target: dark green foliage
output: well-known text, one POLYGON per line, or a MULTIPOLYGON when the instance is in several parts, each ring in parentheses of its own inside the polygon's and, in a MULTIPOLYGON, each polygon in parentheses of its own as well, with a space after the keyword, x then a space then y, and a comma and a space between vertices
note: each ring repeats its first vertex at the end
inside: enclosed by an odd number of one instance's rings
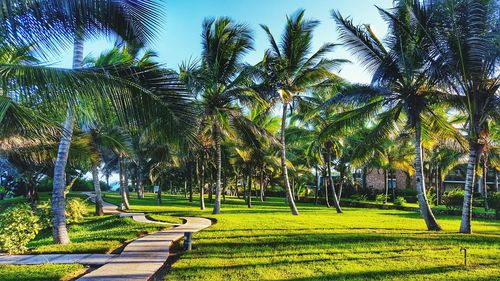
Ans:
POLYGON ((460 189, 455 189, 453 190, 445 193, 445 194, 442 199, 443 202, 448 209, 453 210, 458 210, 462 209, 464 197, 464 191, 460 189))

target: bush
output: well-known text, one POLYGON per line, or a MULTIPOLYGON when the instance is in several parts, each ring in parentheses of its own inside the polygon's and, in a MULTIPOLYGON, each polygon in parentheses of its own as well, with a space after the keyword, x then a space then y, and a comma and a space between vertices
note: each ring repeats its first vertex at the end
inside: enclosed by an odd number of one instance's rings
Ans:
POLYGON ((72 198, 66 201, 66 207, 65 211, 67 223, 79 222, 83 219, 84 215, 87 211, 85 203, 82 199, 78 198, 72 198))
POLYGON ((432 187, 428 189, 426 195, 428 201, 430 205, 435 205, 436 200, 437 196, 434 187, 433 189, 432 187))
POLYGON ((51 204, 50 199, 49 201, 45 201, 38 204, 36 210, 36 215, 38 216, 40 225, 42 229, 50 228, 52 226, 51 209, 51 204))
POLYGON ((396 199, 394 201, 394 205, 399 206, 403 206, 407 203, 404 197, 396 197, 396 199))
POLYGON ((41 192, 51 192, 53 188, 53 182, 52 178, 48 177, 45 177, 39 181, 38 184, 38 191, 41 192))
POLYGON ((17 253, 24 253, 27 249, 26 245, 35 237, 41 228, 38 217, 37 217, 28 204, 20 204, 7 208, 0 216, 0 248, 10 254, 17 253))
POLYGON ((356 195, 352 195, 351 198, 352 199, 358 201, 367 201, 367 196, 363 194, 354 194, 356 195))
POLYGON ((454 189, 444 194, 443 198, 442 199, 444 204, 448 209, 453 210, 458 210, 462 209, 464 196, 464 191, 459 189, 454 189))
MULTIPOLYGON (((83 218, 87 211, 87 209, 84 200, 77 198, 70 198, 66 203, 65 213, 66 217, 66 221, 68 224, 76 222, 80 222, 83 218)), ((39 219, 39 222, 42 228, 43 229, 52 227, 52 223, 51 202, 52 201, 48 200, 37 205, 36 213, 39 219)))
POLYGON ((377 191, 378 193, 379 191, 373 188, 367 187, 369 188, 362 188, 362 187, 358 189, 358 194, 363 195, 365 195, 368 200, 375 200, 377 195, 377 191))
POLYGON ((375 199, 375 202, 378 203, 383 203, 387 201, 387 196, 384 194, 378 194, 375 199))
POLYGON ((416 190, 408 188, 404 189, 398 189, 397 192, 397 196, 407 197, 416 196, 418 195, 418 192, 416 190))
POLYGON ((496 212, 496 218, 499 219, 500 219, 500 192, 493 192, 488 194, 488 204, 490 208, 495 210, 496 212))
POLYGON ((76 180, 71 188, 71 191, 92 191, 94 190, 93 181, 89 179, 82 179, 80 178, 76 180))

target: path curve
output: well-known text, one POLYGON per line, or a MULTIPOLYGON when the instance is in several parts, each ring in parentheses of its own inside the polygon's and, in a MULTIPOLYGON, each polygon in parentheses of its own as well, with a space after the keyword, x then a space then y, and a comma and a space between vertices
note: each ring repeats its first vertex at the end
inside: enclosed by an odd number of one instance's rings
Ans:
MULTIPOLYGON (((198 232, 212 225, 209 219, 194 217, 180 217, 186 222, 172 229, 157 232, 143 237, 133 241, 127 245, 119 255, 108 260, 108 262, 99 268, 81 277, 76 281, 112 281, 145 280, 149 280, 164 264, 169 256, 169 251, 172 244, 177 241, 183 238, 185 232, 198 232)), ((147 219, 144 213, 126 213, 119 211, 116 205, 104 202, 103 208, 105 213, 120 214, 120 216, 131 216, 135 221, 142 222, 160 224, 171 224, 147 219)), ((93 202, 95 202, 95 195, 92 193, 83 193, 90 197, 93 202)))

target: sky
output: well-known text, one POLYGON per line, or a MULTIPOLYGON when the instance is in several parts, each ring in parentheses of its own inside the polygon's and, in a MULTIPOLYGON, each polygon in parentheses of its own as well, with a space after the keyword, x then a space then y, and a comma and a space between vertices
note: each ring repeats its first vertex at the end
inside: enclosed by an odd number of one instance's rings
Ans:
MULTIPOLYGON (((199 58, 201 51, 201 28, 203 20, 208 17, 228 16, 236 21, 248 24, 254 32, 255 42, 255 50, 247 55, 246 62, 255 64, 263 57, 264 51, 269 47, 266 35, 258 24, 268 24, 276 39, 280 37, 286 22, 286 16, 291 14, 300 9, 306 9, 306 18, 321 20, 321 24, 316 30, 314 36, 314 50, 318 49, 323 43, 329 42, 338 43, 336 26, 330 15, 332 10, 338 10, 344 17, 351 16, 356 24, 370 24, 380 38, 384 38, 387 28, 374 5, 384 8, 391 8, 393 0, 163 0, 165 12, 160 34, 148 48, 156 51, 159 55, 158 61, 173 69, 177 69, 179 64, 186 60, 199 58)), ((370 74, 364 71, 364 68, 357 63, 356 58, 350 55, 349 51, 342 47, 338 47, 331 55, 332 58, 349 59, 352 63, 344 65, 339 72, 341 76, 352 82, 367 83, 370 79, 370 74)), ((98 55, 101 51, 112 48, 114 40, 98 39, 84 43, 84 54, 98 55)), ((72 51, 68 50, 52 61, 55 66, 64 67, 71 67, 72 51)))

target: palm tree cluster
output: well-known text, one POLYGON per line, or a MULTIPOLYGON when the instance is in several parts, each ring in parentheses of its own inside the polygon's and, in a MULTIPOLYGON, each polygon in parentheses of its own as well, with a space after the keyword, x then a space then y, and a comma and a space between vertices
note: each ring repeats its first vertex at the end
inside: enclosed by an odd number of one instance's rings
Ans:
POLYGON ((342 214, 340 201, 345 186, 360 185, 367 188, 366 175, 372 169, 383 169, 387 196, 389 177, 398 170, 407 174, 408 182, 414 177, 420 211, 429 231, 442 229, 430 209, 427 184, 435 183, 439 200, 445 176, 458 164, 467 162, 467 170, 461 232, 471 233, 472 196, 477 174, 491 168, 499 171, 498 124, 500 102, 499 45, 499 5, 494 0, 400 0, 390 9, 378 9, 389 28, 385 40, 379 39, 369 25, 356 25, 337 11, 331 12, 338 29, 340 44, 326 43, 315 51, 312 34, 320 22, 306 18, 303 9, 287 17, 282 35, 277 38, 268 26, 261 25, 262 31, 268 38, 269 46, 259 64, 249 65, 244 57, 254 50, 254 32, 246 25, 225 17, 204 20, 202 27, 202 52, 199 59, 185 62, 176 70, 167 69, 157 61, 156 53, 146 48, 160 31, 161 1, 96 0, 92 1, 67 0, 21 1, 4 0, 0 12, 0 69, 1 83, 0 147, 2 156, 27 173, 53 178, 52 206, 54 243, 69 243, 65 215, 65 193, 72 178, 91 172, 96 196, 96 215, 102 215, 101 174, 107 178, 117 173, 124 208, 129 208, 129 183, 134 187, 138 198, 143 198, 147 186, 159 185, 158 200, 161 205, 161 189, 184 194, 192 202, 198 193, 200 209, 205 209, 205 192, 214 205, 213 214, 220 214, 225 196, 242 196, 249 208, 254 196, 262 201, 275 190, 283 193, 293 215, 299 215, 295 201, 314 192, 316 204, 322 199, 342 214), (336 47, 346 47, 373 76, 369 85, 348 83, 334 71, 349 61, 331 58, 336 47), (99 36, 115 37, 117 42, 113 48, 96 56, 83 56, 83 42, 99 36), (47 67, 43 60, 68 47, 73 47, 73 69, 47 67), (360 184, 352 175, 356 170, 365 176, 360 184))

